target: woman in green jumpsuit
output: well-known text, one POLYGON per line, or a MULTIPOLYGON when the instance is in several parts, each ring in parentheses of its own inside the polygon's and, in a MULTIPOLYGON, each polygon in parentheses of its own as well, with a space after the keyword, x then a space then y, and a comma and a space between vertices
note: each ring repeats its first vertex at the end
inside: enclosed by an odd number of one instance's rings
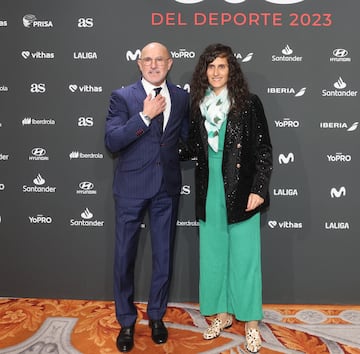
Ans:
POLYGON ((221 331, 231 326, 233 319, 245 322, 247 350, 253 353, 258 352, 261 346, 261 340, 258 323, 262 318, 262 289, 260 235, 260 210, 269 205, 269 194, 268 189, 272 166, 272 148, 267 123, 261 101, 257 96, 250 93, 240 67, 230 47, 220 44, 214 44, 207 47, 200 57, 192 78, 191 87, 191 102, 192 118, 189 144, 193 153, 197 158, 195 181, 196 185, 196 212, 200 227, 200 312, 206 316, 217 315, 203 335, 205 339, 213 339, 220 335, 221 331))

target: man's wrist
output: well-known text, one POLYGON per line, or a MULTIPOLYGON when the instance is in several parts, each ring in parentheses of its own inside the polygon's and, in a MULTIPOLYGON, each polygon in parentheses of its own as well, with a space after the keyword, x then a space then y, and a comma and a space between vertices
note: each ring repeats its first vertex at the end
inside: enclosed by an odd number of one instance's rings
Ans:
POLYGON ((142 112, 140 112, 140 114, 141 118, 147 122, 149 125, 151 122, 151 118, 147 115, 146 115, 142 112))

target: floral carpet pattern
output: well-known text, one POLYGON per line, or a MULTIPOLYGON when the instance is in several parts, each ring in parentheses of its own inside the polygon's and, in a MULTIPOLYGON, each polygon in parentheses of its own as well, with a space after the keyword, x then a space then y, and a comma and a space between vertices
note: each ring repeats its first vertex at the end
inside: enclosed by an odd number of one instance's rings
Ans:
MULTIPOLYGON (((120 328, 115 317, 115 310, 113 301, 101 301, 12 298, 0 298, 0 354, 46 354, 50 353, 63 354, 118 354, 115 343, 120 328)), ((265 354, 275 353, 338 354, 360 354, 360 306, 316 305, 264 305, 264 318, 260 325, 263 346, 260 353, 265 354)), ((237 321, 218 338, 208 341, 202 339, 202 333, 211 319, 201 316, 198 305, 186 303, 170 303, 164 320, 169 330, 169 338, 166 344, 157 345, 152 342, 149 329, 145 303, 137 303, 138 317, 135 332, 135 345, 130 354, 171 354, 192 354, 196 353, 211 354, 228 354, 247 353, 244 347, 244 324, 237 321)))

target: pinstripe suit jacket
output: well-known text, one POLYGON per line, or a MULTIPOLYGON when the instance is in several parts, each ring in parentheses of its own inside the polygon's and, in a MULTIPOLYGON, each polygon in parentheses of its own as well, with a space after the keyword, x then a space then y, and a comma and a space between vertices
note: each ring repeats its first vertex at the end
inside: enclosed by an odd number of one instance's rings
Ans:
POLYGON ((180 140, 186 141, 188 136, 189 116, 189 99, 186 91, 170 83, 167 83, 171 101, 171 111, 165 131, 161 135, 157 122, 153 120, 149 126, 144 123, 139 113, 143 110, 143 101, 147 97, 140 80, 135 83, 126 87, 112 91, 105 129, 105 143, 110 152, 117 154, 117 164, 114 177, 113 190, 115 195, 133 198, 150 198, 158 193, 162 179, 170 196, 181 192, 181 174, 179 158, 179 144, 180 140))

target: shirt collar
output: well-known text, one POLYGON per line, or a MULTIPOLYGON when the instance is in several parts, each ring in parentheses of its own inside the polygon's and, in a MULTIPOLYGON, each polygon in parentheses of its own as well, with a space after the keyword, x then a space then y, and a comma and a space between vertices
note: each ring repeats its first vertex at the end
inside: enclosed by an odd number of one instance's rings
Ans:
POLYGON ((166 81, 164 81, 161 85, 157 86, 155 86, 147 81, 146 79, 142 78, 141 81, 143 86, 146 93, 147 94, 148 94, 156 87, 162 87, 162 89, 164 89, 166 85, 166 81))

